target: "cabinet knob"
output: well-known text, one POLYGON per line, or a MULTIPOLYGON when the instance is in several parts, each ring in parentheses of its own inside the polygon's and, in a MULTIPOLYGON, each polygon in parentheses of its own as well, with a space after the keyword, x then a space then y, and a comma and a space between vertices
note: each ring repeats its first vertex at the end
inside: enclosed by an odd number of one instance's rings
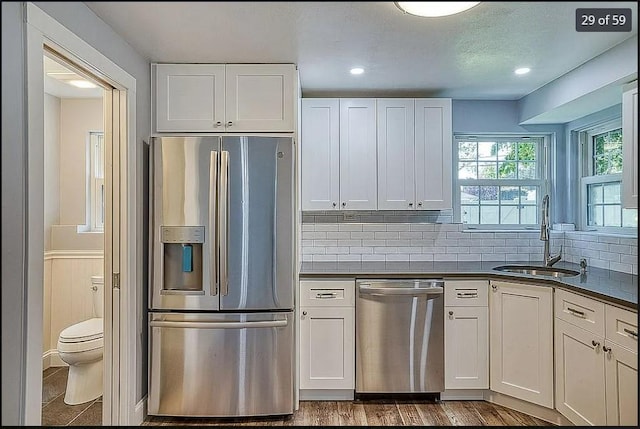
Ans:
POLYGON ((493 285, 491 286, 494 292, 497 291, 497 286, 495 284, 491 284, 493 285))
POLYGON ((222 122, 220 121, 218 121, 214 123, 214 127, 220 127, 222 124, 222 122))
POLYGON ((230 127, 234 124, 233 123, 232 121, 228 121, 227 124, 228 127, 230 127))
POLYGON ((346 202, 342 202, 342 207, 346 207, 346 202))
POLYGON ((409 207, 413 207, 413 202, 410 202, 409 205, 409 207))
POLYGON ((307 311, 303 311, 302 314, 304 316, 306 316, 307 315, 307 311))
POLYGON ((333 207, 336 207, 338 205, 336 204, 338 203, 334 202, 332 203, 333 207))
POLYGON ((592 344, 594 347, 596 351, 597 349, 600 345, 600 343, 594 340, 592 340, 592 344))
POLYGON ((419 202, 418 205, 420 207, 422 207, 423 203, 421 202, 419 202))
POLYGON ((454 312, 452 311, 450 311, 448 312, 449 316, 453 316, 454 312))
POLYGON ((603 351, 606 353, 610 354, 612 349, 610 347, 602 346, 603 351))

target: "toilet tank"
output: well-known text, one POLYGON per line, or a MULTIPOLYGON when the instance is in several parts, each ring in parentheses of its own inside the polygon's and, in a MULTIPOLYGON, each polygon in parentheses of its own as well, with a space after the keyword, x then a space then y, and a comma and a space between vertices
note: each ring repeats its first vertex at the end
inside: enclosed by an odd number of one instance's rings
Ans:
POLYGON ((92 292, 94 317, 103 317, 104 301, 104 280, 103 276, 92 276, 91 279, 92 292))

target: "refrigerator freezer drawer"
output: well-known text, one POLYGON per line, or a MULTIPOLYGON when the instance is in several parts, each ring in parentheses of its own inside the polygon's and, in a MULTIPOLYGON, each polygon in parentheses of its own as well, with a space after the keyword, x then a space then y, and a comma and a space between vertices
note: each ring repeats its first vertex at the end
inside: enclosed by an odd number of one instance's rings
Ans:
POLYGON ((151 353, 148 415, 218 417, 293 414, 293 312, 282 313, 219 314, 211 313, 150 313, 150 347, 151 353))

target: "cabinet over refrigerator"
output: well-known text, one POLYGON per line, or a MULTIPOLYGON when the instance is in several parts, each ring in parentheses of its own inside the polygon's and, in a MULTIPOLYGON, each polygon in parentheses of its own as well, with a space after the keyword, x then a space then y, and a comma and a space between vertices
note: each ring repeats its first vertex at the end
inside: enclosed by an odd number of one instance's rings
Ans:
POLYGON ((293 141, 290 137, 224 136, 172 137, 152 138, 150 153, 150 235, 151 247, 149 301, 149 415, 220 417, 287 414, 293 413, 293 342, 294 226, 293 141))

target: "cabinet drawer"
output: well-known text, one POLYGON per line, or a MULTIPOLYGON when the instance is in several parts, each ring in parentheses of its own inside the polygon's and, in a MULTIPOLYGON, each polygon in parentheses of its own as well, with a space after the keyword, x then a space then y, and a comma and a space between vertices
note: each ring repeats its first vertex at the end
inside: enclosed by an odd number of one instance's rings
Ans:
POLYGON ((312 307, 325 306, 335 307, 336 306, 354 306, 354 298, 355 280, 304 280, 300 282, 301 297, 300 300, 300 306, 308 306, 312 307))
POLYGON ((445 280, 445 306, 488 306, 488 281, 482 280, 445 280))
POLYGON ((637 353, 638 339, 638 330, 637 313, 619 308, 611 305, 606 305, 605 310, 605 321, 606 333, 605 337, 609 340, 629 349, 637 353))
POLYGON ((604 337, 605 333, 604 315, 604 311, 605 304, 599 301, 576 294, 559 289, 555 290, 555 317, 563 320, 587 330, 600 336, 604 337))

